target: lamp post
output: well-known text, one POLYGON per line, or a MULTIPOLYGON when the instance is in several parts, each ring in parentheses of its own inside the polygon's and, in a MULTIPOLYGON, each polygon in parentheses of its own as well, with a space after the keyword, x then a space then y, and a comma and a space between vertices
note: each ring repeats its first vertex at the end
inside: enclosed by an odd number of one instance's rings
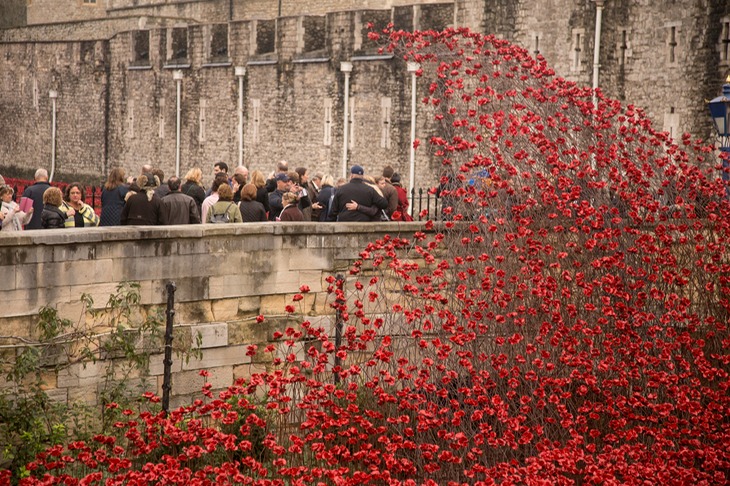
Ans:
POLYGON ((713 99, 709 103, 709 108, 712 119, 719 138, 722 161, 722 172, 721 176, 726 185, 726 195, 730 198, 730 186, 727 185, 730 180, 730 81, 730 74, 722 88, 722 95, 713 99))
MULTIPOLYGON (((409 188, 408 193, 413 199, 415 183, 415 152, 416 124, 416 112, 417 94, 416 89, 417 85, 416 78, 416 73, 420 68, 420 64, 415 62, 407 62, 407 70, 411 75, 411 120, 410 143, 409 188)), ((412 200, 408 210, 410 215, 413 216, 413 210, 414 204, 412 200)))
POLYGON ((173 73, 173 79, 176 83, 176 159, 175 174, 177 178, 180 174, 180 156, 181 134, 181 87, 183 76, 182 70, 175 70, 173 73))
POLYGON ((349 129, 348 125, 349 119, 349 87, 350 73, 352 72, 353 66, 351 62, 341 62, 340 67, 341 72, 343 72, 345 76, 344 85, 344 104, 343 111, 344 115, 343 128, 343 138, 342 161, 342 178, 346 178, 347 174, 348 144, 349 129))
POLYGON ((237 66, 235 69, 235 75, 238 79, 238 156, 238 166, 243 166, 243 128, 244 124, 243 119, 243 82, 246 72, 246 68, 242 66, 237 66))
POLYGON ((53 181, 54 171, 55 173, 56 157, 56 130, 57 120, 56 122, 57 108, 56 101, 59 93, 55 90, 49 90, 49 97, 52 103, 52 129, 51 134, 52 138, 51 143, 51 170, 49 178, 49 181, 53 181))

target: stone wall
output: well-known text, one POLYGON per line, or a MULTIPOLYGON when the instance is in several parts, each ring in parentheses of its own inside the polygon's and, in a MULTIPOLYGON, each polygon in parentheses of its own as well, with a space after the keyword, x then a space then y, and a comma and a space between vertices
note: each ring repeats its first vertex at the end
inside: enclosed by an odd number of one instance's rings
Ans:
MULTIPOLYGON (((278 159, 337 176, 342 172, 344 76, 339 70, 341 61, 353 61, 354 69, 351 76, 348 163, 359 163, 375 174, 388 163, 405 175, 408 171, 410 120, 410 79, 401 60, 378 56, 366 38, 366 22, 384 25, 392 21, 399 28, 441 29, 454 23, 516 41, 535 54, 543 55, 560 75, 585 86, 592 83, 596 3, 592 1, 538 0, 458 0, 454 2, 383 1, 351 2, 343 0, 282 2, 282 16, 277 18, 277 2, 254 0, 171 0, 142 1, 108 0, 105 19, 0 31, 0 131, 13 136, 0 138, 0 164, 6 174, 15 175, 50 162, 50 107, 47 90, 59 88, 58 174, 72 173, 99 183, 111 167, 121 166, 134 175, 145 162, 161 166, 167 175, 174 172, 176 157, 176 85, 172 78, 174 69, 182 69, 180 171, 200 165, 208 178, 212 164, 220 159, 231 165, 238 164, 238 80, 234 67, 247 68, 243 82, 243 162, 268 174, 278 159), (226 29, 228 42, 220 56, 211 52, 215 29, 226 29), (186 48, 185 58, 175 62, 170 56, 174 46, 186 48), (80 60, 93 40, 94 66, 80 60), (148 35, 147 43, 135 44, 140 35, 148 35), (148 45, 139 60, 138 45, 148 45)), ((616 0, 604 4, 598 83, 607 95, 646 109, 656 129, 670 132, 676 137, 685 131, 704 139, 713 138, 704 100, 715 97, 730 68, 730 5, 721 0, 671 2, 661 7, 631 0, 616 0)), ((432 185, 438 172, 438 162, 429 156, 425 147, 416 152, 417 186, 432 185)), ((417 136, 430 132, 430 113, 419 103, 417 136)))
MULTIPOLYGON (((303 317, 330 328, 334 321, 329 305, 325 278, 338 272, 344 274, 366 244, 388 232, 406 237, 423 228, 420 223, 326 224, 268 224, 200 225, 144 228, 125 227, 27 231, 19 234, 0 234, 0 273, 5 281, 0 314, 0 327, 4 336, 37 337, 37 314, 43 305, 53 305, 62 317, 92 325, 83 311, 82 294, 90 294, 97 306, 103 306, 120 281, 135 281, 141 284, 141 304, 145 310, 166 305, 166 283, 173 280, 176 285, 176 341, 200 334, 202 355, 187 362, 174 357, 173 390, 174 404, 184 403, 204 384, 198 370, 209 369, 214 388, 221 388, 267 365, 245 355, 248 344, 267 344, 274 332, 303 317), (311 287, 295 316, 287 315, 285 307, 303 283, 311 287), (255 321, 259 313, 268 316, 264 324, 255 321)), ((48 393, 58 401, 81 400, 95 405, 101 378, 110 364, 109 360, 87 365, 75 364, 58 373, 44 373, 48 393)), ((150 387, 161 393, 163 355, 153 355, 150 377, 137 376, 128 386, 150 387)))

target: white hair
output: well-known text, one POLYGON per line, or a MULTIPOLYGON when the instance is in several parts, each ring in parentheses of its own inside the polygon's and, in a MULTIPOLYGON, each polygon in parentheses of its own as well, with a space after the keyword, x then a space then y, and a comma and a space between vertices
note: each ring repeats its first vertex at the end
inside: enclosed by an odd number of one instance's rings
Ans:
POLYGON ((48 173, 46 169, 40 168, 38 169, 37 169, 34 175, 34 179, 37 181, 42 180, 48 180, 48 173))

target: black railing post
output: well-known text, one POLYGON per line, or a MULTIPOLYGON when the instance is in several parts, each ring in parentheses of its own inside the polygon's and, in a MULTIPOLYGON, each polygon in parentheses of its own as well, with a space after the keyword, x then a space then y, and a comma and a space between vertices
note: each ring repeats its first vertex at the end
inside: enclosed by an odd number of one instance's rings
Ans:
POLYGON ((344 277, 341 273, 336 276, 336 312, 335 335, 335 344, 334 377, 334 383, 339 384, 341 380, 340 375, 340 369, 342 365, 342 360, 337 354, 342 343, 342 336, 344 324, 342 318, 342 308, 345 303, 344 294, 344 277))
POLYGON ((167 414, 169 410, 170 393, 172 388, 171 376, 172 362, 172 351, 173 331, 174 317, 175 313, 174 306, 174 295, 176 290, 176 286, 174 282, 168 282, 166 287, 168 295, 167 299, 165 343, 163 382, 162 389, 163 389, 162 406, 163 411, 167 414))

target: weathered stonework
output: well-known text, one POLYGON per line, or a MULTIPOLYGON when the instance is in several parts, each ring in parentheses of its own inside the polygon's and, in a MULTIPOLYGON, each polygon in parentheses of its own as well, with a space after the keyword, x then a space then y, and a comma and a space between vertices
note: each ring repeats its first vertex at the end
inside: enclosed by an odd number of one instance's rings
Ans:
MULTIPOLYGON (((724 0, 666 2, 659 4, 634 0, 585 1, 549 0, 457 0, 453 1, 383 0, 301 0, 280 3, 261 0, 98 0, 96 6, 83 5, 77 0, 33 0, 27 7, 28 27, 0 30, 0 166, 4 174, 28 176, 37 166, 49 166, 51 147, 51 104, 47 92, 58 90, 57 180, 79 178, 98 184, 111 167, 121 166, 134 175, 145 162, 160 166, 168 176, 174 172, 176 159, 176 86, 173 70, 182 70, 180 172, 201 165, 209 182, 211 165, 220 159, 236 166, 239 154, 239 80, 233 68, 243 66, 243 164, 268 174, 278 159, 336 176, 341 175, 344 114, 344 75, 339 70, 341 60, 351 62, 348 163, 360 163, 373 173, 390 163, 407 179, 410 132, 410 78, 401 59, 379 56, 366 35, 368 21, 381 28, 392 21, 396 28, 428 30, 460 25, 517 42, 535 55, 543 55, 558 74, 585 86, 592 83, 597 3, 603 3, 598 84, 606 94, 646 109, 656 128, 677 136, 686 131, 707 140, 712 134, 704 100, 713 98, 730 70, 730 5, 724 0)), ((416 153, 417 186, 429 186, 437 178, 439 163, 421 149, 416 153)), ((432 112, 420 104, 417 108, 417 135, 430 132, 432 112)), ((425 93, 425 82, 417 88, 425 93)))
MULTIPOLYGON (((26 231, 22 233, 0 233, 0 270, 4 283, 0 328, 3 336, 37 339, 37 314, 44 305, 55 306, 61 318, 68 318, 87 327, 97 324, 83 309, 82 294, 92 294, 95 307, 102 309, 119 282, 139 281, 143 316, 165 306, 167 299, 165 288, 169 281, 175 281, 175 343, 200 349, 198 354, 186 360, 173 355, 173 406, 188 403, 206 381, 198 374, 201 369, 210 370, 213 389, 225 388, 236 379, 264 369, 270 364, 271 356, 261 353, 253 358, 247 355, 248 346, 254 344, 262 348, 273 341, 274 332, 307 320, 331 330, 335 321, 324 279, 337 273, 345 275, 353 260, 366 244, 388 233, 406 237, 424 229, 422 223, 318 224, 311 223, 204 225, 143 228, 125 227, 26 231), (305 283, 311 290, 295 306, 295 313, 289 314, 285 308, 305 283), (265 322, 257 322, 259 313, 266 316, 265 322)), ((100 384, 108 374, 124 380, 131 392, 162 391, 163 356, 161 352, 151 356, 149 374, 127 373, 121 356, 109 356, 94 363, 76 363, 53 373, 50 367, 43 375, 44 387, 54 400, 97 404, 100 384)), ((5 338, 1 344, 18 344, 17 339, 5 338)))

